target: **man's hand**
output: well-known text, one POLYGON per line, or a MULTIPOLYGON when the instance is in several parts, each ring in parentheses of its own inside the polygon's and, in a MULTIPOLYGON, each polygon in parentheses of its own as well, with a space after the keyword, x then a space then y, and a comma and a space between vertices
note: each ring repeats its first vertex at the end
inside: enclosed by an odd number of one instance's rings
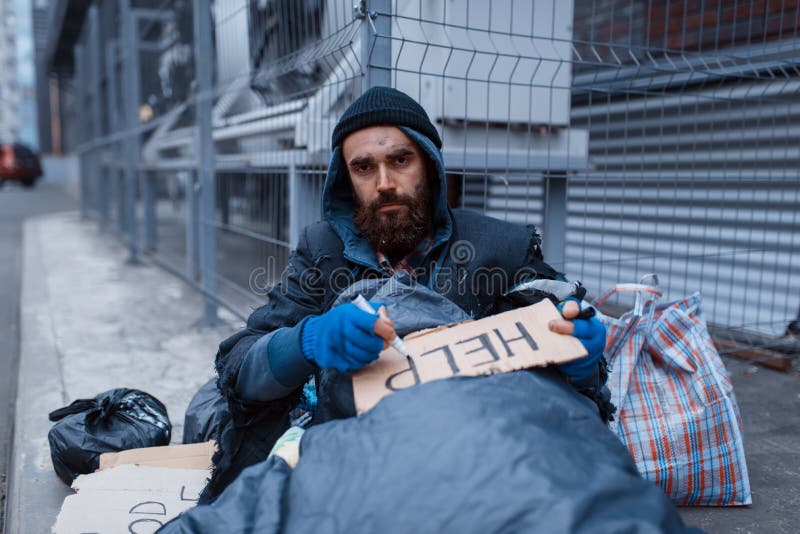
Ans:
POLYGON ((332 368, 342 371, 352 371, 360 369, 378 358, 385 345, 384 339, 377 334, 376 330, 382 333, 388 328, 393 330, 391 322, 385 316, 385 312, 380 316, 360 310, 352 302, 335 307, 322 315, 308 319, 302 329, 302 348, 305 358, 321 368, 332 368))
POLYGON ((589 317, 585 312, 581 314, 581 307, 577 299, 571 298, 558 305, 564 319, 554 320, 549 323, 550 330, 558 333, 572 335, 582 342, 588 353, 586 357, 558 365, 559 370, 573 381, 580 381, 589 378, 596 371, 598 362, 603 355, 606 338, 606 328, 592 313, 589 317))

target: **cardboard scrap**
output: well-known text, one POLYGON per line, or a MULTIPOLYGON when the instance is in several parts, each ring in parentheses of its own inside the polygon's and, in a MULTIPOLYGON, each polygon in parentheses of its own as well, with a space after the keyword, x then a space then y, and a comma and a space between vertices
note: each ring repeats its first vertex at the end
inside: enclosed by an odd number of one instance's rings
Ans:
POLYGON ((52 530, 56 534, 112 533, 121 532, 152 533, 182 512, 196 505, 200 493, 205 485, 209 475, 207 469, 181 469, 132 465, 121 465, 86 475, 79 476, 71 486, 78 494, 66 497, 52 530))
POLYGON ((100 455, 99 462, 99 469, 101 470, 125 464, 129 464, 186 469, 203 469, 207 470, 211 468, 211 458, 215 450, 215 441, 204 443, 181 445, 174 445, 134 449, 113 453, 105 453, 100 455))
POLYGON ((536 304, 474 321, 468 321, 446 328, 435 329, 421 334, 410 334, 403 339, 411 355, 408 360, 392 347, 383 350, 379 359, 353 375, 354 399, 357 413, 361 414, 372 408, 383 397, 395 391, 434 380, 456 376, 473 376, 502 373, 570 361, 587 355, 585 348, 575 337, 551 332, 547 326, 550 321, 562 317, 550 300, 544 300, 536 304))

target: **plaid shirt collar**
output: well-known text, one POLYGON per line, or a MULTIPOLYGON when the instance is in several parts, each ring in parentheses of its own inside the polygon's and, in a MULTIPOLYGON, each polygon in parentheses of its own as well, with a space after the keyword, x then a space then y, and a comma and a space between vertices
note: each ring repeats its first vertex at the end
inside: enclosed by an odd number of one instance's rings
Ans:
POLYGON ((433 247, 434 239, 430 236, 422 240, 418 246, 394 265, 393 266, 388 257, 381 251, 377 251, 377 258, 381 267, 387 274, 392 275, 399 271, 403 271, 407 273, 415 280, 417 276, 416 269, 421 266, 433 247))

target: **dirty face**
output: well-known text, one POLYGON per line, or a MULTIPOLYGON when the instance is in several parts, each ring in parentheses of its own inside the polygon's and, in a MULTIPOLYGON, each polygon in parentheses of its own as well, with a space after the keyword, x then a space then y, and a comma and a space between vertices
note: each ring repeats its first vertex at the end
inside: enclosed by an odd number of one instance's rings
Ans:
POLYGON ((409 253, 429 233, 432 223, 432 207, 431 190, 427 174, 428 159, 423 152, 406 134, 394 126, 372 126, 354 132, 345 138, 342 147, 343 158, 348 170, 355 200, 354 223, 374 249, 391 256, 409 253))

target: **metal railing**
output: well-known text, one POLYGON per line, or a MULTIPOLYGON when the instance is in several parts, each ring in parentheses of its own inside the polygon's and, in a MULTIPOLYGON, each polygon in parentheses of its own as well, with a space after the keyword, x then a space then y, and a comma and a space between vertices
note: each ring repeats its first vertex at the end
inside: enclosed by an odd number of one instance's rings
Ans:
POLYGON ((616 283, 632 281, 649 272, 658 272, 669 298, 702 291, 708 318, 721 337, 751 346, 771 346, 796 322, 800 300, 800 282, 792 275, 800 266, 800 151, 795 140, 800 129, 799 2, 792 0, 732 8, 723 2, 632 2, 628 0, 551 0, 267 1, 221 0, 141 2, 125 0, 92 5, 76 51, 82 178, 82 212, 96 215, 100 232, 115 231, 128 245, 130 262, 144 252, 195 285, 206 297, 204 320, 212 323, 221 303, 243 317, 263 300, 264 289, 277 279, 302 228, 320 217, 321 194, 332 128, 342 111, 368 86, 391 84, 421 101, 442 134, 451 205, 478 210, 499 218, 541 227, 546 260, 597 294, 616 283))

